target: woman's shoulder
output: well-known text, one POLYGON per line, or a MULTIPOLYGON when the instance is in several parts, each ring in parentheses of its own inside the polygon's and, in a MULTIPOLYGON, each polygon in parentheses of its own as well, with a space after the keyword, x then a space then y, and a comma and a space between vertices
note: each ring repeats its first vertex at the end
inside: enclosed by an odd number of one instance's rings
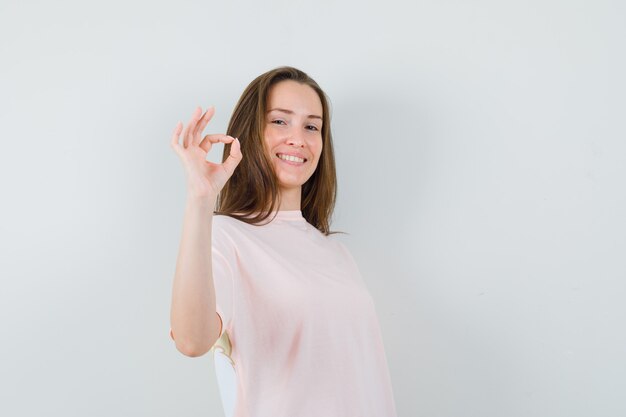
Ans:
POLYGON ((212 227, 212 234, 215 236, 213 241, 217 240, 230 241, 234 243, 240 239, 247 239, 256 232, 258 226, 252 225, 239 219, 226 214, 213 214, 212 227))
POLYGON ((222 225, 228 224, 230 221, 235 220, 235 219, 228 215, 214 213, 212 219, 214 225, 216 224, 221 226, 222 225))
POLYGON ((213 213, 213 225, 219 227, 228 228, 237 227, 241 227, 247 225, 247 223, 229 215, 225 214, 217 214, 213 213))
POLYGON ((338 233, 324 236, 328 243, 328 244, 333 246, 337 250, 344 254, 350 254, 349 246, 345 243, 346 237, 338 233))
POLYGON ((212 220, 212 229, 213 243, 226 244, 232 242, 233 236, 237 235, 237 231, 241 228, 240 221, 228 215, 214 214, 212 220))

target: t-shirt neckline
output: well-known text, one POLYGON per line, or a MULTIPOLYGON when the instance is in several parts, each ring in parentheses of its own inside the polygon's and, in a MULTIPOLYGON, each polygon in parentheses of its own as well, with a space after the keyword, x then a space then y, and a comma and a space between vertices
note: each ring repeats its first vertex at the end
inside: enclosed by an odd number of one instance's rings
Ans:
POLYGON ((275 211, 270 214, 269 218, 273 218, 274 214, 276 214, 276 219, 284 220, 289 221, 305 221, 302 212, 299 208, 295 210, 283 210, 275 211))

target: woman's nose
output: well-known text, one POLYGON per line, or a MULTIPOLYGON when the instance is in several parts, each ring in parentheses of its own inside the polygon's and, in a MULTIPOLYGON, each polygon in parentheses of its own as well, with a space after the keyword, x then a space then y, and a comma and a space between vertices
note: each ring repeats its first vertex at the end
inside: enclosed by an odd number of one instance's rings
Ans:
POLYGON ((303 146, 304 142, 304 140, 301 132, 297 132, 294 128, 294 130, 290 131, 287 138, 287 143, 290 144, 298 146, 303 146))

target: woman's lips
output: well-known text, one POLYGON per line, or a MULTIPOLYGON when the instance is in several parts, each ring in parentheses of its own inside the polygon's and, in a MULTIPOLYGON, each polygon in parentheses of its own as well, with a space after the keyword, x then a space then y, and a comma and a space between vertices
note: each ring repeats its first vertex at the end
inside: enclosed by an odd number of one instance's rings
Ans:
POLYGON ((305 162, 287 160, 280 157, 278 153, 276 156, 280 161, 290 165, 298 166, 302 166, 307 161, 305 158, 301 158, 305 160, 303 161, 305 162))

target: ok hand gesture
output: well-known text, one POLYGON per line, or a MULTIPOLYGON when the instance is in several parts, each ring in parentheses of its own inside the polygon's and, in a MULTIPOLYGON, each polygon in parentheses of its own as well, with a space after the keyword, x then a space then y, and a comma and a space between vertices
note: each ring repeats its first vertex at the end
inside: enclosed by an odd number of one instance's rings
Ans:
POLYGON ((183 130, 183 125, 180 121, 174 130, 170 145, 180 158, 186 171, 189 196, 200 198, 206 198, 212 201, 216 200, 219 193, 233 173, 242 158, 239 140, 224 134, 209 134, 201 138, 202 132, 214 114, 215 110, 211 105, 203 115, 201 107, 196 108, 187 126, 183 130), (231 143, 230 154, 226 161, 220 164, 213 163, 205 159, 213 143, 231 143), (183 144, 179 143, 182 130, 183 144))

